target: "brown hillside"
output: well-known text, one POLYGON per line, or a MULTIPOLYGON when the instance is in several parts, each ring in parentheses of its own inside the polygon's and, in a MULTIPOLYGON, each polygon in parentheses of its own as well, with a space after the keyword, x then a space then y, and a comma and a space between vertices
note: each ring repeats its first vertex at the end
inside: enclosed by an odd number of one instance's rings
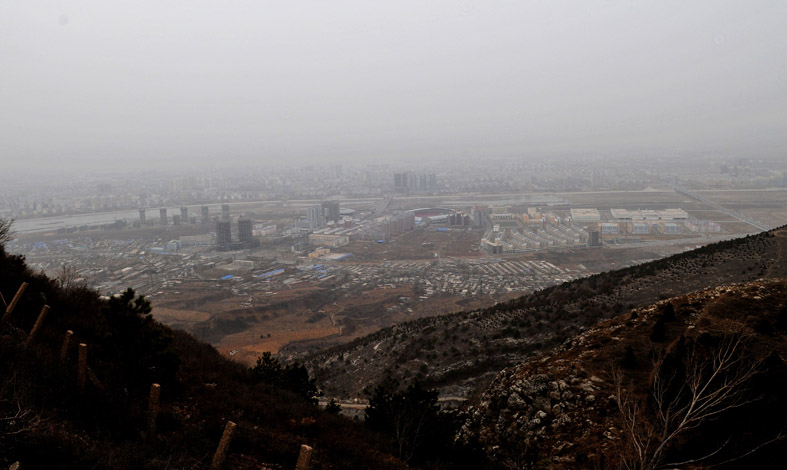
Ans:
POLYGON ((671 462, 689 462, 708 454, 712 456, 693 465, 727 463, 720 468, 773 468, 774 460, 787 449, 783 434, 787 421, 787 408, 782 400, 787 392, 787 368, 783 361, 787 356, 787 280, 779 279, 716 287, 637 309, 601 323, 571 340, 557 351, 501 372, 483 395, 462 430, 461 437, 471 442, 477 438, 503 468, 604 468, 626 468, 634 462, 635 468, 658 468, 671 462), (682 379, 701 369, 700 382, 707 384, 706 393, 729 384, 732 393, 720 402, 719 408, 666 443, 663 457, 651 467, 638 464, 631 429, 652 439, 646 452, 653 452, 664 439, 658 413, 670 408, 677 418, 689 395, 682 379), (728 368, 720 368, 718 376, 710 380, 719 351, 731 345, 736 347, 728 368), (624 419, 622 402, 638 405, 637 423, 624 419), (658 390, 663 391, 671 407, 657 405, 658 390), (752 374, 736 384, 737 373, 754 370, 752 374), (738 458, 760 447, 745 458, 738 458))
POLYGON ((417 377, 430 386, 438 387, 443 396, 473 397, 487 386, 501 369, 513 366, 534 355, 548 351, 603 319, 668 298, 719 285, 769 278, 787 277, 787 263, 784 259, 787 229, 782 229, 709 245, 699 249, 629 268, 604 273, 562 284, 486 309, 422 319, 398 325, 313 356, 308 366, 328 396, 349 398, 362 397, 364 388, 373 387, 388 375, 406 382, 417 377))
POLYGON ((174 331, 151 319, 146 301, 130 294, 133 301, 100 298, 96 292, 81 285, 66 286, 26 268, 23 257, 7 255, 0 243, 0 293, 9 304, 23 281, 29 283, 12 313, 0 321, 0 469, 19 461, 23 470, 49 469, 208 469, 228 420, 237 424, 222 468, 247 469, 294 469, 302 443, 313 447, 312 470, 359 468, 400 469, 407 466, 391 455, 388 441, 361 424, 319 408, 306 394, 309 383, 282 380, 270 381, 246 367, 222 357, 212 346, 199 342, 187 333, 174 331), (160 384, 160 400, 154 435, 149 432, 148 397, 153 383, 160 384), (51 307, 34 339, 29 337, 43 305, 51 307), (80 375, 78 345, 85 343, 87 369, 80 375), (62 349, 66 330, 74 331, 67 348, 62 349))

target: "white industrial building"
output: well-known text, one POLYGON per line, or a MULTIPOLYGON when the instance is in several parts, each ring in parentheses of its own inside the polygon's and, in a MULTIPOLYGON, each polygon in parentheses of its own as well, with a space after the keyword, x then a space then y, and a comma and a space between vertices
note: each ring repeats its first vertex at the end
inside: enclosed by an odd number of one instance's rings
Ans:
POLYGON ((681 209, 675 209, 653 210, 648 209, 640 210, 616 209, 611 209, 610 213, 613 218, 621 222, 644 221, 663 221, 684 220, 688 218, 687 212, 681 209))
POLYGON ((597 223, 601 221, 601 216, 597 209, 593 208, 572 208, 570 210, 572 221, 578 223, 597 223))

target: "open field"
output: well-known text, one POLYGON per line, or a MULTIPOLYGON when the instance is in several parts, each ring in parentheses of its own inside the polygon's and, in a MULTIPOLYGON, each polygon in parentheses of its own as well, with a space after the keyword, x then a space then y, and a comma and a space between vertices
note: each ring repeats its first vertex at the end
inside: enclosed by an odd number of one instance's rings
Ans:
POLYGON ((195 323, 209 320, 213 314, 203 311, 183 309, 174 309, 157 306, 153 312, 155 319, 161 322, 174 325, 195 323))
POLYGON ((461 257, 466 256, 478 256, 481 237, 483 233, 483 229, 457 229, 448 231, 416 230, 400 235, 392 242, 381 244, 371 241, 354 241, 338 250, 344 252, 353 253, 353 260, 374 261, 405 260, 428 260, 443 256, 461 257))
POLYGON ((240 362, 253 365, 262 353, 267 351, 278 353, 284 346, 302 341, 321 340, 340 334, 341 329, 337 327, 318 325, 304 325, 298 322, 289 323, 279 322, 272 324, 256 325, 243 332, 225 336, 216 346, 219 351, 229 355, 240 362))

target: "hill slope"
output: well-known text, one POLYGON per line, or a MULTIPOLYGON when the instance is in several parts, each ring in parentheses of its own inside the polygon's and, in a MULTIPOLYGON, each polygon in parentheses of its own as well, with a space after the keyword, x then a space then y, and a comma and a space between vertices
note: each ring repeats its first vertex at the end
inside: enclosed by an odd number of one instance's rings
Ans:
POLYGON ((675 462, 689 462, 680 467, 727 462, 726 468, 771 468, 787 449, 787 405, 782 401, 787 392, 787 289, 787 280, 781 279, 717 287, 631 311, 601 323, 571 340, 557 351, 501 372, 482 396, 460 434, 465 441, 479 440, 502 468, 532 468, 542 462, 552 468, 657 468, 675 462))
POLYGON ((30 271, 21 257, 7 255, 0 243, 0 291, 4 300, 10 302, 23 280, 29 284, 10 317, 0 321, 0 468, 6 468, 18 460, 24 469, 208 469, 227 420, 237 423, 224 468, 249 469, 293 469, 302 443, 314 447, 312 469, 366 468, 399 469, 407 466, 389 454, 389 443, 361 424, 323 411, 299 394, 269 385, 247 368, 221 357, 215 349, 182 332, 175 332, 151 319, 146 301, 133 295, 107 300, 84 286, 60 283, 30 271), (155 436, 148 432, 147 418, 148 398, 152 383, 161 384, 161 396, 155 436), (87 370, 82 391, 78 385, 77 344, 87 344, 87 370), (37 336, 27 346, 28 334, 44 305, 51 307, 37 336), (72 341, 60 356, 66 330, 73 330, 72 341))
POLYGON ((711 286, 757 279, 787 276, 787 263, 783 258, 787 241, 787 229, 782 229, 709 245, 702 248, 638 266, 591 276, 540 291, 491 308, 419 320, 387 328, 371 335, 313 356, 308 363, 311 371, 328 395, 349 398, 363 396, 364 389, 382 381, 388 375, 405 381, 418 377, 431 386, 439 387, 443 396, 471 397, 489 384, 499 370, 515 365, 534 354, 547 351, 602 319, 673 296, 681 295, 711 286))

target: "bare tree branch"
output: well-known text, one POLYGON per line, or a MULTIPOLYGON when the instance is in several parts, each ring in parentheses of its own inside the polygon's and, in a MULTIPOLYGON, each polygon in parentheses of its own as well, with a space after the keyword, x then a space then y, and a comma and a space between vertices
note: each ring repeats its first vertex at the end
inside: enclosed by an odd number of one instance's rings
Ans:
POLYGON ((0 390, 0 441, 3 437, 27 433, 41 428, 43 421, 40 414, 33 408, 24 404, 22 400, 22 394, 17 387, 17 378, 15 373, 7 379, 0 390))
POLYGON ((13 223, 13 219, 4 219, 0 218, 0 246, 11 240, 14 234, 11 228, 13 223))
POLYGON ((743 454, 711 465, 711 467, 723 465, 734 461, 739 460, 753 454, 762 448, 773 443, 778 441, 787 439, 787 434, 783 428, 775 437, 756 446, 747 452, 743 454))
POLYGON ((81 279, 78 270, 73 266, 66 265, 64 264, 57 272, 55 277, 59 285, 63 290, 68 291, 79 287, 83 287, 87 285, 85 281, 81 279))
MULTIPOLYGON (((759 398, 749 398, 748 384, 757 372, 757 363, 746 355, 744 338, 739 335, 729 335, 722 338, 717 347, 703 348, 693 341, 687 344, 680 370, 662 359, 656 363, 649 395, 652 410, 648 411, 642 400, 633 398, 623 386, 623 374, 619 371, 613 371, 616 388, 616 399, 622 422, 622 427, 629 450, 621 458, 626 469, 654 470, 663 467, 667 451, 679 436, 706 423, 720 415, 751 403, 759 398)), ((730 443, 730 438, 703 456, 668 465, 676 465, 703 462, 717 455, 730 443)), ((760 445, 738 458, 749 455, 769 443, 782 438, 782 432, 776 438, 760 445)))

